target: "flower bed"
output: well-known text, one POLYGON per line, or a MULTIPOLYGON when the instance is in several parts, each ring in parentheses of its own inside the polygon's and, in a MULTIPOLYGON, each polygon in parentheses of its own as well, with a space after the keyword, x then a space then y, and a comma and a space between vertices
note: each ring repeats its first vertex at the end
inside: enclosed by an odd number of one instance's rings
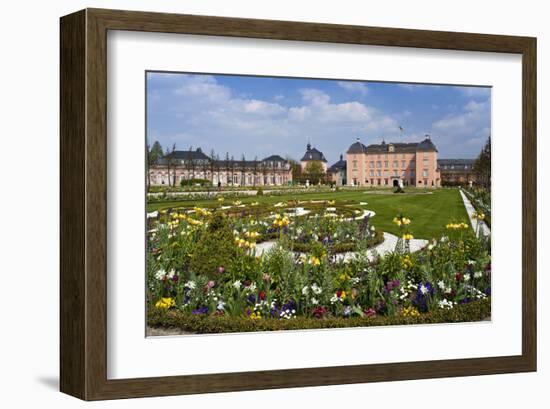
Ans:
POLYGON ((249 328, 278 329, 287 325, 291 328, 309 328, 309 321, 320 321, 326 326, 366 325, 375 317, 381 323, 427 322, 438 319, 454 319, 460 313, 442 312, 461 310, 463 305, 486 299, 490 296, 491 274, 489 242, 477 237, 465 222, 453 221, 447 225, 447 233, 418 252, 410 254, 409 243, 413 238, 413 221, 401 214, 392 219, 401 232, 395 251, 373 258, 368 249, 380 235, 361 210, 346 203, 299 203, 284 203, 271 204, 256 214, 242 214, 233 210, 256 206, 234 202, 230 206, 220 200, 216 208, 196 208, 161 212, 158 218, 150 221, 147 254, 147 300, 151 326, 161 310, 167 317, 178 316, 186 329, 193 323, 234 323, 228 326, 236 331, 245 331, 249 328), (353 257, 339 258, 333 257, 336 247, 352 246, 355 252, 353 257), (267 239, 276 242, 270 250, 257 255, 256 244, 267 239), (274 322, 270 324, 238 324, 244 320, 274 322), (193 316, 205 318, 222 319, 197 321, 193 316), (301 245, 304 255, 294 251, 301 245), (297 324, 276 324, 287 320, 297 324))
POLYGON ((467 196, 476 211, 476 213, 483 216, 482 220, 484 221, 489 228, 491 228, 491 197, 490 192, 482 188, 464 188, 463 191, 467 196))
POLYGON ((286 330, 317 329, 397 325, 424 324, 470 322, 480 321, 489 317, 491 312, 491 302, 488 298, 482 300, 458 306, 454 309, 436 310, 432 312, 415 316, 367 317, 308 319, 301 317, 291 320, 257 320, 238 317, 198 315, 189 314, 175 309, 171 310, 149 309, 148 314, 148 324, 153 327, 176 328, 192 333, 225 333, 286 330))

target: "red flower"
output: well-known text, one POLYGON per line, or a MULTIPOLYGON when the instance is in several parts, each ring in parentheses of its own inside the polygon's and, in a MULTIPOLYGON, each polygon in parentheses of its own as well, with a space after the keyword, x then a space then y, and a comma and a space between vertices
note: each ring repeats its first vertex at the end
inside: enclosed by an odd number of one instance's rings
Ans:
POLYGON ((314 309, 312 312, 313 316, 318 319, 323 318, 323 317, 327 312, 328 311, 325 307, 319 306, 315 308, 314 309))
POLYGON ((371 317, 375 317, 377 315, 375 310, 372 308, 367 308, 369 309, 365 309, 364 312, 365 316, 370 318, 371 317))
POLYGON ((266 292, 263 290, 262 289, 259 293, 259 299, 261 300, 265 300, 266 296, 266 292))
POLYGON ((243 284, 245 287, 249 287, 251 285, 251 281, 250 280, 247 280, 243 281, 243 284))
POLYGON ((341 290, 337 290, 336 295, 339 299, 340 298, 342 294, 343 291, 341 290))
POLYGON ((462 277, 462 274, 459 272, 458 271, 455 275, 455 280, 457 281, 461 281, 462 277))

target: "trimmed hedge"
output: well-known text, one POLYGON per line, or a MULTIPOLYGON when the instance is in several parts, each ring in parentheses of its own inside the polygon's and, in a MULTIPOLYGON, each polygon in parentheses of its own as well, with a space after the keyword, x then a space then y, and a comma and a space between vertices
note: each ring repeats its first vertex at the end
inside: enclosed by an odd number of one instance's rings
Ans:
POLYGON ((422 324, 472 322, 483 320, 491 316, 491 298, 486 299, 455 306, 452 310, 441 309, 414 317, 393 316, 388 318, 383 316, 368 318, 353 317, 349 318, 328 318, 320 319, 300 317, 288 320, 266 319, 254 320, 242 317, 194 315, 177 310, 162 310, 149 306, 148 311, 148 325, 152 327, 177 328, 187 332, 204 334, 211 333, 223 333, 292 330, 336 328, 381 326, 422 324))

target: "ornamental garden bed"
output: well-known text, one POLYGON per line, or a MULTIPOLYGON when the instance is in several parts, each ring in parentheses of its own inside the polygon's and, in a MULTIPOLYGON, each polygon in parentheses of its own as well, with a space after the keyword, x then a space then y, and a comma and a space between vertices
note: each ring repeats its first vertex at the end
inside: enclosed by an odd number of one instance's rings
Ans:
POLYGON ((490 315, 490 303, 480 303, 491 295, 490 242, 475 235, 468 224, 457 220, 450 221, 443 235, 433 240, 422 250, 411 254, 409 245, 414 236, 414 220, 400 213, 389 221, 400 232, 395 250, 373 257, 370 249, 383 233, 373 225, 370 213, 366 213, 364 204, 332 201, 292 201, 258 205, 219 201, 208 207, 183 208, 161 211, 156 218, 150 219, 147 246, 147 297, 149 325, 175 326, 190 332, 223 332, 399 324, 482 320, 490 315), (256 245, 263 240, 275 241, 273 247, 261 253, 256 253, 256 245), (332 257, 339 245, 341 250, 354 249, 353 256, 348 258, 332 257), (478 311, 477 315, 467 315, 464 311, 478 311), (481 313, 473 305, 484 306, 481 313))
POLYGON ((187 333, 204 334, 267 331, 340 328, 385 326, 394 325, 410 325, 448 323, 472 322, 481 321, 491 316, 491 302, 490 297, 482 300, 459 305, 452 309, 442 309, 414 316, 401 315, 389 316, 370 316, 343 318, 339 317, 309 318, 299 317, 290 320, 272 319, 267 320, 251 319, 247 317, 229 317, 221 314, 213 315, 196 315, 176 309, 169 310, 157 309, 149 309, 148 316, 148 326, 165 330, 176 329, 187 333))

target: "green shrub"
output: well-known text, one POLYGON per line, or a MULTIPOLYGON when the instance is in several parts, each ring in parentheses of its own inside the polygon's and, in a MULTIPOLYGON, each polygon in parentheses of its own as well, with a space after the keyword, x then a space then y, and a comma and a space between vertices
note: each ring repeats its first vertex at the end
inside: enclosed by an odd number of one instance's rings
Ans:
POLYGON ((242 317, 194 315, 173 309, 167 311, 154 308, 148 308, 148 326, 155 327, 177 328, 191 333, 220 333, 266 331, 357 327, 447 323, 470 322, 481 321, 491 316, 491 299, 482 300, 456 306, 452 309, 442 309, 412 317, 408 316, 380 316, 368 318, 355 317, 347 318, 327 318, 321 319, 298 317, 291 320, 266 319, 254 320, 242 317))
POLYGON ((264 194, 263 188, 259 187, 256 194, 258 196, 263 196, 264 194))
POLYGON ((197 185, 204 186, 209 186, 211 185, 211 181, 207 179, 203 179, 196 178, 192 179, 186 180, 181 180, 179 185, 183 187, 188 186, 193 186, 197 185))
POLYGON ((214 277, 220 266, 226 266, 228 262, 236 256, 237 252, 237 248, 234 241, 234 236, 227 218, 222 212, 217 212, 212 215, 207 228, 203 231, 197 244, 189 267, 192 272, 199 275, 204 274, 210 277, 214 277))

